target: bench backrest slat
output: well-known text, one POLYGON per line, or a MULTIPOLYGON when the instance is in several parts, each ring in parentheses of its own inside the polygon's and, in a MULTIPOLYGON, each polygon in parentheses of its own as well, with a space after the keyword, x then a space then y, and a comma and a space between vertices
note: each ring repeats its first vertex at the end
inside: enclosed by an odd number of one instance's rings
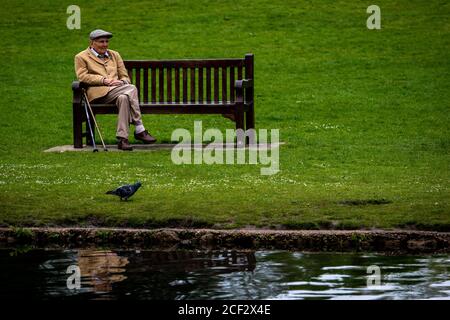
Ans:
POLYGON ((135 70, 135 84, 138 89, 139 94, 138 94, 140 101, 141 99, 141 92, 140 87, 141 89, 141 81, 140 68, 139 68, 135 70))
POLYGON ((219 100, 219 69, 218 67, 214 67, 214 101, 216 104, 219 100))
POLYGON ((154 69, 151 69, 151 100, 152 102, 156 102, 156 69, 152 68, 154 69))
POLYGON ((185 60, 128 60, 124 61, 126 68, 150 68, 172 67, 189 68, 196 67, 194 68, 207 67, 235 66, 244 66, 244 59, 205 59, 203 60, 187 59, 185 60))
POLYGON ((206 68, 207 76, 207 99, 206 99, 208 103, 211 102, 211 68, 206 68))
POLYGON ((206 103, 220 103, 229 101, 234 103, 235 99, 235 90, 234 88, 235 80, 243 79, 244 73, 246 79, 253 79, 253 69, 252 71, 249 55, 244 59, 214 59, 198 60, 194 59, 190 60, 152 60, 146 61, 130 60, 124 61, 126 67, 133 84, 138 88, 139 95, 139 99, 145 103, 206 103))
POLYGON ((183 102, 186 103, 187 101, 187 83, 188 85, 187 78, 187 67, 184 67, 183 70, 183 102))
POLYGON ((231 99, 228 99, 227 94, 227 89, 228 69, 227 67, 223 67, 222 69, 221 67, 222 77, 222 101, 228 101, 231 99))
POLYGON ((158 100, 161 101, 165 101, 164 96, 164 68, 159 68, 159 95, 158 100))
POLYGON ((235 69, 236 68, 232 67, 230 69, 230 84, 229 82, 230 88, 230 101, 233 102, 235 101, 234 82, 235 82, 235 69))
POLYGON ((190 102, 195 102, 195 71, 196 69, 191 67, 190 69, 189 67, 190 77, 190 102))
POLYGON ((146 67, 144 70, 143 80, 144 80, 143 88, 144 92, 143 97, 143 101, 146 103, 148 103, 148 85, 149 87, 148 80, 148 70, 146 67))
POLYGON ((179 68, 175 68, 175 102, 180 102, 180 81, 179 68))
POLYGON ((169 67, 166 70, 166 79, 167 95, 166 99, 168 102, 172 102, 172 69, 173 68, 169 67))
POLYGON ((199 68, 198 71, 198 101, 201 103, 203 103, 204 99, 203 88, 203 68, 199 68))

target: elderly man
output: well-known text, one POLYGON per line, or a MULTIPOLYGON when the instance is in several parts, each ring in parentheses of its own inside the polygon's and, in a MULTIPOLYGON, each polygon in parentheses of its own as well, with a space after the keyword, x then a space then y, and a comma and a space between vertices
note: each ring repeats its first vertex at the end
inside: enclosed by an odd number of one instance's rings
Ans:
POLYGON ((144 126, 141 117, 138 98, 137 88, 131 84, 128 74, 121 57, 119 53, 108 49, 109 41, 113 34, 102 30, 95 30, 90 33, 90 46, 85 50, 79 53, 75 57, 75 69, 78 80, 86 83, 90 86, 87 91, 88 100, 97 103, 115 103, 118 109, 118 121, 116 135, 118 139, 118 148, 122 150, 132 150, 132 146, 129 143, 128 139, 130 122, 135 125, 134 138, 146 144, 153 143, 157 140, 150 135, 144 126))

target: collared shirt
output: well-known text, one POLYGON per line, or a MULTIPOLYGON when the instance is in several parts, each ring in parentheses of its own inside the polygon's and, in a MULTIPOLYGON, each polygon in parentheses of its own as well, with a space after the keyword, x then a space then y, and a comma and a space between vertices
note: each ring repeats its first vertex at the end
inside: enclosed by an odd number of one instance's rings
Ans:
MULTIPOLYGON (((99 58, 103 58, 103 56, 96 52, 94 48, 90 47, 91 52, 97 57, 99 58)), ((104 55, 105 57, 110 58, 108 51, 106 51, 104 55)))
MULTIPOLYGON (((97 57, 101 59, 102 59, 101 55, 95 51, 95 49, 91 47, 89 47, 90 51, 97 57)), ((104 57, 111 59, 110 55, 109 54, 107 50, 104 55, 104 57)), ((120 80, 124 83, 122 84, 128 84, 130 83, 126 80, 120 80)), ((102 81, 104 84, 105 77, 103 77, 102 81)), ((104 64, 106 69, 106 61, 104 64)), ((111 89, 113 88, 112 86, 111 89)))

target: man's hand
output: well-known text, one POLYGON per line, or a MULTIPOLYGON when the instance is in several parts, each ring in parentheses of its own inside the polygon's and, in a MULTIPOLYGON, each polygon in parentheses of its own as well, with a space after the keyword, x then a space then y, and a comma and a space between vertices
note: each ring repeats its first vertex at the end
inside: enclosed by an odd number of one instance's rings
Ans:
POLYGON ((104 85, 109 86, 120 86, 124 84, 121 80, 110 79, 106 79, 106 77, 103 81, 104 85))
POLYGON ((124 83, 120 80, 112 80, 111 84, 109 85, 112 86, 122 86, 124 83))

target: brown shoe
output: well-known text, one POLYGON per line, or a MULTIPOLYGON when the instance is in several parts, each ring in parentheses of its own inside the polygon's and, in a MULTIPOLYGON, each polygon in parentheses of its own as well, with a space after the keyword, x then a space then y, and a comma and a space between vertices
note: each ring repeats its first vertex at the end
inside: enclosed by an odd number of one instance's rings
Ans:
POLYGON ((147 130, 144 131, 138 134, 134 133, 135 140, 136 139, 141 141, 145 144, 149 144, 153 143, 157 141, 157 139, 153 137, 149 134, 147 130))
POLYGON ((118 147, 118 149, 125 151, 132 151, 133 149, 133 147, 129 144, 128 139, 123 138, 119 138, 118 147))
POLYGON ((222 116, 232 121, 235 121, 235 115, 233 114, 222 114, 222 116))

